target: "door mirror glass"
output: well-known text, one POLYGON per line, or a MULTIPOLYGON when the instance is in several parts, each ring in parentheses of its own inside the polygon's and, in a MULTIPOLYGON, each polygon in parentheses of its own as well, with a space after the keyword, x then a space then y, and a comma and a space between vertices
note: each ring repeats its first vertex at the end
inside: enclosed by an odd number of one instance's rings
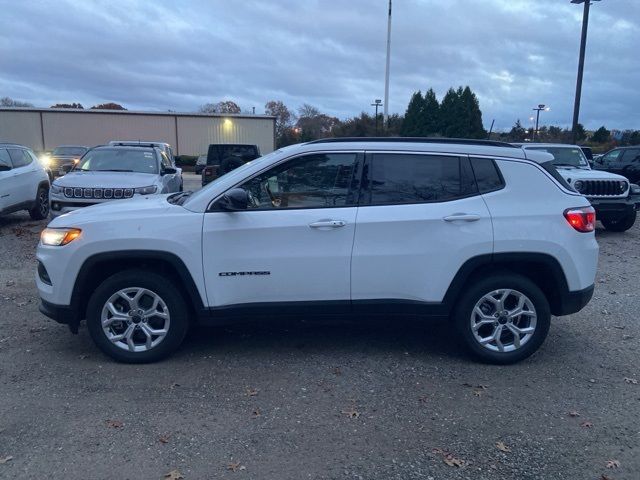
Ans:
POLYGON ((177 169, 172 167, 164 167, 161 172, 161 175, 171 174, 175 174, 177 173, 177 169))
POLYGON ((64 174, 69 173, 72 169, 74 165, 71 165, 67 164, 62 166, 61 169, 62 170, 64 174))
POLYGON ((224 194, 221 199, 217 202, 217 206, 224 211, 238 211, 245 210, 249 207, 250 200, 248 192, 242 188, 233 188, 224 194))

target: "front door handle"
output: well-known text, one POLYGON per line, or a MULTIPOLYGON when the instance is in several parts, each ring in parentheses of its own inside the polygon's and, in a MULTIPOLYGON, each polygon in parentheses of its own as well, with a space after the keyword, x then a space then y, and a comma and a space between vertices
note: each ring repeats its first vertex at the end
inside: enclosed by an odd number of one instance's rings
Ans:
POLYGON ((314 222, 309 224, 309 227, 314 228, 337 228, 342 227, 346 225, 346 222, 341 220, 327 220, 325 221, 320 221, 314 222))
POLYGON ((472 222, 480 220, 480 215, 474 214, 470 214, 459 213, 443 217, 443 220, 449 222, 459 221, 472 222))

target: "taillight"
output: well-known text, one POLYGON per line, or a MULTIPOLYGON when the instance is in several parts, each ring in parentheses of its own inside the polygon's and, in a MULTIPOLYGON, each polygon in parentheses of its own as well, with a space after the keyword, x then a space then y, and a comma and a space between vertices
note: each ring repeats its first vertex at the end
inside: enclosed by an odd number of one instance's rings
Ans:
POLYGON ((564 211, 564 215, 570 225, 577 231, 587 233, 595 230, 596 215, 593 207, 589 206, 590 207, 581 207, 571 208, 564 211))

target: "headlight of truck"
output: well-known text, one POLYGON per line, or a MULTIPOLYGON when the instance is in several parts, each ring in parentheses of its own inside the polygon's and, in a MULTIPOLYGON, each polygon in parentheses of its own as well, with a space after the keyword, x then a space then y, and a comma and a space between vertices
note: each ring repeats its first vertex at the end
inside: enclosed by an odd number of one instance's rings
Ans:
POLYGON ((640 186, 636 184, 631 184, 630 187, 630 193, 633 195, 640 195, 640 186))
POLYGON ((584 182, 580 180, 578 180, 574 182, 574 189, 580 193, 584 186, 584 182))
POLYGON ((64 246, 81 236, 81 230, 74 228, 45 228, 41 234, 41 241, 43 245, 54 246, 64 246))
POLYGON ((153 185, 152 186, 140 187, 135 189, 135 193, 137 194, 144 195, 153 194, 157 192, 157 186, 153 185))
POLYGON ((627 188, 627 182, 625 181, 620 181, 619 184, 620 193, 623 193, 627 188))
POLYGON ((56 194, 61 194, 63 191, 63 187, 61 187, 57 185, 55 183, 51 185, 51 193, 56 194))

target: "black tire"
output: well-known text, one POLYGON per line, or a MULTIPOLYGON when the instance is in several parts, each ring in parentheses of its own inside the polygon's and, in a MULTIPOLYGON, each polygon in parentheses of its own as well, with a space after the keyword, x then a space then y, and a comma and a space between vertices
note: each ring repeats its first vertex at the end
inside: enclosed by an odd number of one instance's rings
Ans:
POLYGON ((633 227, 635 223, 637 214, 635 210, 632 213, 618 219, 609 219, 605 218, 601 220, 602 224, 607 230, 615 232, 623 232, 628 230, 633 227))
POLYGON ((87 310, 87 326, 92 339, 103 352, 117 361, 127 363, 147 363, 157 361, 168 356, 179 347, 186 335, 189 327, 189 310, 182 295, 173 283, 166 277, 153 272, 140 269, 132 269, 115 274, 104 280, 94 292, 89 300, 87 310), (166 305, 170 316, 169 326, 167 332, 162 341, 155 346, 145 351, 135 352, 121 348, 107 338, 106 333, 102 330, 101 319, 102 311, 110 297, 120 290, 133 287, 138 287, 147 289, 158 295, 166 305))
MULTIPOLYGON (((454 313, 454 322, 463 342, 469 351, 479 360, 487 363, 498 364, 510 364, 518 362, 530 356, 542 345, 549 331, 551 315, 549 304, 544 294, 538 286, 526 277, 508 272, 504 272, 470 282, 458 300, 454 313), (526 342, 513 351, 507 352, 493 351, 479 343, 473 332, 471 324, 471 317, 476 305, 485 295, 500 289, 511 289, 525 295, 532 304, 537 316, 535 329, 526 342)), ((507 337, 514 335, 505 328, 504 332, 507 337)), ((490 324, 486 327, 490 329, 496 328, 490 324)))
POLYGON ((38 189, 34 205, 29 211, 30 217, 34 220, 41 220, 46 219, 49 215, 50 210, 49 197, 49 190, 45 187, 40 186, 38 189))

